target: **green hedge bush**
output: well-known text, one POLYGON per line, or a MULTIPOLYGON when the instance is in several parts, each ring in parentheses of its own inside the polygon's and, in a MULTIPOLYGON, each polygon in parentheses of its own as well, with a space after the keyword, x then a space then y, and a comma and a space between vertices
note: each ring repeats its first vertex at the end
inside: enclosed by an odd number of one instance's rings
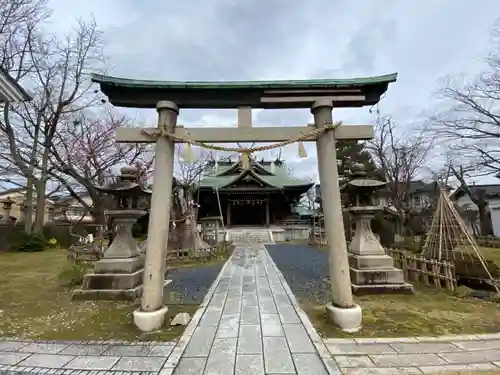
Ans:
POLYGON ((18 251, 23 252, 37 252, 44 251, 49 245, 47 239, 40 233, 28 233, 24 232, 21 236, 19 245, 18 246, 18 251))

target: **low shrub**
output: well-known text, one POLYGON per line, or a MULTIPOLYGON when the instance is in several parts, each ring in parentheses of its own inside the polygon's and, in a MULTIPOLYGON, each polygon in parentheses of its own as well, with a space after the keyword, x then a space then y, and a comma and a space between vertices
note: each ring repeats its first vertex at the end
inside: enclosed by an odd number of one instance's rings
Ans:
POLYGON ((58 246, 58 242, 56 238, 53 237, 49 239, 48 242, 49 247, 54 248, 56 248, 58 246))
POLYGON ((24 232, 21 236, 19 245, 18 246, 18 251, 23 252, 37 252, 44 251, 49 245, 47 239, 40 233, 28 233, 24 232))
POLYGON ((90 266, 85 264, 81 264, 67 263, 61 270, 58 275, 58 278, 61 285, 68 286, 77 286, 82 284, 85 274, 88 273, 90 266))

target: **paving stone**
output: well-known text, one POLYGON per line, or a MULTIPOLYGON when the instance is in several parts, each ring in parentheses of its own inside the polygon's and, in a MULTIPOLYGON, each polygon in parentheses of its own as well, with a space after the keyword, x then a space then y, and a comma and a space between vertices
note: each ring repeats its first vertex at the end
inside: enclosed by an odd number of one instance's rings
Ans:
POLYGON ((434 342, 430 343, 393 343, 389 345, 399 353, 404 353, 402 354, 411 353, 434 353, 457 352, 461 352, 462 349, 450 343, 438 342, 434 342))
POLYGON ((425 366, 418 368, 425 374, 435 374, 449 372, 460 373, 464 372, 468 373, 471 372, 495 370, 498 371, 500 369, 491 363, 482 363, 480 364, 476 364, 454 365, 432 366, 425 366))
POLYGON ((69 369, 95 370, 108 370, 112 368, 120 359, 120 357, 92 356, 78 356, 65 365, 64 368, 69 369))
POLYGON ((52 354, 56 354, 60 352, 68 346, 68 345, 64 344, 46 343, 32 343, 20 349, 19 348, 19 352, 29 353, 52 354))
POLYGON ((215 334, 218 327, 210 326, 205 327, 197 327, 194 332, 188 344, 184 353, 184 356, 189 357, 204 357, 208 356, 211 347, 214 340, 215 334))
POLYGON ((284 334, 279 316, 278 314, 261 314, 261 320, 262 332, 263 336, 284 336, 284 334))
POLYGON ((358 344, 348 343, 346 344, 328 344, 326 345, 329 352, 333 355, 337 355, 342 354, 346 355, 350 354, 354 355, 385 354, 396 354, 396 351, 388 344, 358 344))
POLYGON ((291 302, 288 296, 285 292, 281 293, 275 293, 274 295, 274 299, 276 304, 279 310, 280 305, 281 306, 290 306, 291 304, 291 302))
POLYGON ((0 352, 7 351, 16 351, 26 346, 27 346, 28 343, 24 342, 14 341, 4 341, 0 340, 0 352))
POLYGON ((109 356, 125 357, 128 356, 146 356, 149 351, 150 351, 151 347, 150 345, 115 345, 110 347, 102 355, 109 356))
POLYGON ((373 361, 377 366, 386 367, 415 367, 433 365, 439 365, 446 364, 446 362, 436 354, 401 354, 397 355, 374 355, 370 356, 373 361))
POLYGON ((273 373, 278 374, 295 374, 295 370, 291 355, 285 337, 263 337, 264 353, 264 358, 265 370, 267 374, 273 373))
POLYGON ((367 338, 345 339, 329 339, 326 341, 336 341, 340 342, 347 341, 351 342, 351 340, 359 344, 368 344, 391 343, 396 343, 419 342, 416 337, 389 338, 383 337, 385 338, 367 338))
POLYGON ((20 362, 27 358, 30 354, 24 353, 4 352, 0 352, 0 365, 15 365, 20 362))
POLYGON ((237 354, 236 359, 235 374, 240 375, 265 375, 264 368, 264 363, 262 355, 247 355, 237 354))
POLYGON ((203 373, 205 375, 233 375, 234 371, 236 355, 236 350, 237 338, 226 338, 224 339, 215 339, 208 358, 205 369, 203 373))
POLYGON ((330 345, 345 344, 356 344, 356 341, 353 339, 325 339, 323 340, 326 345, 330 345))
POLYGON ((421 375, 422 373, 418 368, 412 367, 394 367, 390 368, 342 368, 342 374, 347 375, 417 375, 421 375))
POLYGON ((123 357, 115 364, 112 370, 131 371, 159 371, 162 367, 166 359, 161 357, 123 357))
POLYGON ((93 345, 78 344, 74 345, 69 345, 58 354, 75 355, 100 355, 110 347, 107 345, 93 345))
POLYGON ((76 357, 72 356, 51 354, 33 354, 18 364, 21 366, 41 367, 50 368, 61 368, 71 361, 71 360, 76 357))
POLYGON ((258 306, 257 294, 255 293, 243 293, 242 302, 242 306, 258 306))
POLYGON ((277 312, 276 306, 272 297, 270 298, 264 298, 259 297, 259 306, 261 314, 276 314, 277 312))
POLYGON ((258 290, 258 294, 259 302, 260 304, 260 300, 265 299, 270 299, 272 298, 272 294, 270 289, 268 288, 259 288, 258 290))
POLYGON ((284 324, 283 327, 288 344, 291 352, 295 354, 296 353, 315 353, 316 351, 305 329, 302 324, 284 324))
POLYGON ((226 298, 226 297, 225 293, 221 294, 214 294, 210 302, 210 306, 220 307, 222 309, 224 305, 226 298))
POLYGON ((260 324, 259 310, 258 306, 242 306, 241 311, 241 317, 240 324, 260 324))
POLYGON ((151 348, 147 355, 147 356, 151 356, 168 357, 172 351, 174 347, 173 345, 163 345, 159 344, 161 345, 156 345, 151 348))
POLYGON ((483 351, 472 351, 456 353, 444 353, 439 355, 447 362, 451 364, 460 364, 475 363, 495 361, 500 361, 500 350, 487 350, 483 351))
POLYGON ((291 304, 287 306, 279 305, 277 305, 277 307, 278 313, 282 323, 285 324, 290 324, 301 323, 301 322, 295 310, 291 304))
POLYGON ((229 298, 229 296, 226 300, 223 312, 223 315, 230 314, 240 313, 241 303, 241 299, 239 298, 229 298))
POLYGON ((240 326, 240 329, 238 343, 238 348, 237 350, 238 354, 258 354, 263 352, 261 334, 261 330, 259 325, 247 325, 243 326, 240 326))
POLYGON ((359 367, 367 368, 370 367, 375 367, 375 366, 372 360, 367 356, 363 356, 359 355, 361 356, 334 356, 334 358, 339 366, 342 368, 359 367))
POLYGON ((159 375, 172 375, 174 373, 175 369, 174 367, 163 367, 158 374, 159 375))
POLYGON ((500 340, 470 340, 468 341, 454 341, 453 344, 465 350, 481 350, 500 349, 500 340))
POLYGON ((496 332, 498 333, 482 334, 477 334, 476 336, 481 339, 489 340, 494 339, 500 339, 500 332, 496 332))
POLYGON ((216 338, 227 338, 238 337, 239 326, 240 318, 240 314, 228 314, 226 315, 222 315, 216 334, 216 338))
POLYGON ((221 311, 205 311, 200 321, 199 322, 199 326, 217 326, 219 323, 221 316, 221 311))
POLYGON ((328 373, 323 363, 323 362, 317 354, 292 354, 293 361, 296 368, 297 374, 304 375, 328 375, 328 373))

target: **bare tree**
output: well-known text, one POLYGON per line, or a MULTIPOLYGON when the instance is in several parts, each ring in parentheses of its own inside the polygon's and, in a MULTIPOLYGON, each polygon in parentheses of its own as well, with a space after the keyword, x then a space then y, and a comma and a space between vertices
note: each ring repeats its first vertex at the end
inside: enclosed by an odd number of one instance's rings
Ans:
POLYGON ((190 157, 191 160, 186 160, 187 155, 181 148, 181 146, 177 146, 175 156, 175 181, 172 193, 171 226, 168 249, 203 249, 211 247, 203 241, 198 231, 197 224, 197 198, 192 196, 197 189, 199 192, 199 182, 209 166, 215 162, 211 152, 208 152, 203 149, 192 150, 190 157))
MULTIPOLYGON (((477 207, 477 215, 474 215, 470 212, 464 212, 469 222, 473 221, 475 217, 479 219, 480 227, 479 229, 480 235, 484 236, 491 235, 493 231, 492 230, 491 220, 488 205, 488 201, 485 188, 481 186, 475 187, 470 185, 466 182, 468 170, 462 166, 457 167, 450 163, 450 171, 459 183, 459 188, 463 190, 470 199, 477 207)), ((472 226, 473 230, 474 226, 472 226)))
POLYGON ((398 135, 396 123, 390 116, 384 116, 378 118, 375 128, 375 137, 366 144, 366 149, 371 152, 376 163, 388 183, 388 187, 389 201, 397 211, 401 227, 404 227, 408 219, 412 206, 410 191, 410 185, 422 170, 429 156, 432 144, 432 140, 426 137, 424 133, 418 133, 408 136, 408 134, 398 135))
POLYGON ((191 160, 185 160, 185 152, 180 145, 176 145, 175 150, 174 171, 174 175, 179 184, 191 192, 195 189, 199 179, 206 170, 209 164, 214 161, 213 154, 210 152, 203 149, 195 149, 191 151, 191 160))
POLYGON ((68 191, 72 197, 82 205, 87 212, 92 214, 97 224, 105 224, 104 211, 106 203, 102 194, 96 189, 96 185, 103 185, 111 181, 117 172, 112 169, 121 165, 133 165, 139 168, 141 178, 146 179, 153 164, 153 160, 150 146, 143 144, 119 144, 114 139, 117 127, 130 125, 130 121, 125 117, 114 116, 111 112, 105 113, 84 113, 79 114, 78 120, 68 121, 60 124, 55 134, 54 141, 50 150, 52 169, 49 174, 62 184, 68 191), (92 205, 88 204, 81 196, 82 189, 92 198, 92 205))
MULTIPOLYGON (((27 219, 25 228, 27 232, 31 231, 34 194, 33 186, 36 190, 36 213, 33 230, 38 233, 42 230, 45 212, 45 191, 52 167, 49 163, 50 151, 58 125, 71 118, 72 114, 90 106, 94 103, 95 97, 89 95, 90 82, 87 78, 87 69, 96 69, 102 59, 100 33, 94 21, 87 23, 81 21, 76 29, 63 40, 47 34, 33 34, 25 41, 27 58, 30 62, 29 73, 25 77, 26 85, 33 97, 31 101, 17 105, 5 105, 3 111, 3 120, 0 125, 8 152, 2 154, 9 166, 17 168, 26 180, 27 219)), ((19 64, 10 70, 18 71, 13 75, 20 76, 26 68, 19 64)))
POLYGON ((432 133, 446 143, 452 154, 453 158, 459 157, 462 164, 470 166, 476 170, 476 174, 487 174, 500 172, 500 116, 499 112, 500 100, 500 18, 492 30, 493 44, 492 52, 485 60, 485 66, 482 72, 472 80, 468 80, 463 77, 449 77, 444 80, 436 95, 442 100, 442 105, 445 109, 430 118, 428 128, 432 133))
POLYGON ((432 134, 446 145, 448 159, 454 161, 449 163, 451 172, 458 182, 460 187, 477 207, 481 235, 491 234, 491 224, 488 211, 488 204, 484 189, 471 187, 467 179, 500 172, 500 116, 499 112, 500 102, 500 18, 492 29, 492 38, 493 44, 492 51, 486 59, 483 71, 471 81, 459 76, 446 78, 436 94, 442 101, 443 110, 430 117, 427 128, 432 134))

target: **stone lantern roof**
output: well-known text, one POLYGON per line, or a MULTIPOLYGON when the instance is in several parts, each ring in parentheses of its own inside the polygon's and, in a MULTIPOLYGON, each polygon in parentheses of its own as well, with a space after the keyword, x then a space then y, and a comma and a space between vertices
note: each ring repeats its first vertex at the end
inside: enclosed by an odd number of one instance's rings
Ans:
POLYGON ((152 192, 141 184, 139 181, 139 171, 136 167, 125 166, 120 169, 120 176, 118 176, 117 181, 111 183, 103 186, 96 186, 96 190, 97 189, 102 192, 115 195, 151 195, 152 192))

